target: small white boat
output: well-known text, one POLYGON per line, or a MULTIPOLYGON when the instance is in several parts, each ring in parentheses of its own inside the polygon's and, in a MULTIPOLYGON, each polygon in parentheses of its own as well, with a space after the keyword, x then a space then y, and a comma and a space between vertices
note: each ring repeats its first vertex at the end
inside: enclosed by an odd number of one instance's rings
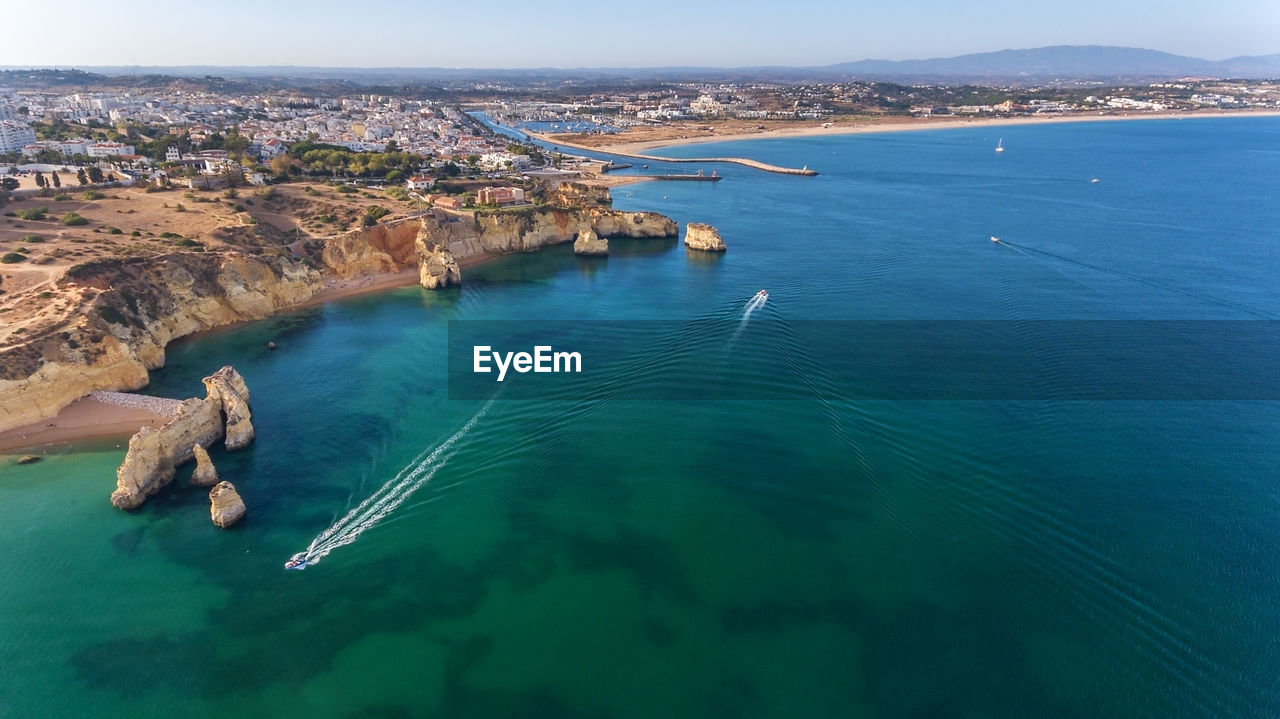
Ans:
POLYGON ((1003 143, 1003 138, 999 138, 997 146, 995 149, 995 152, 1004 152, 1003 143))
POLYGON ((1097 178, 1092 178, 1090 181, 1091 184, 1095 183, 1099 183, 1101 181, 1097 178))
POLYGON ((307 565, 308 560, 305 552, 301 552, 292 556, 284 565, 286 570, 303 570, 307 565))
POLYGON ((1000 238, 996 236, 990 236, 990 241, 994 243, 998 243, 1000 242, 1000 238))
POLYGON ((768 293, 763 288, 757 292, 755 298, 763 300, 768 300, 768 293))

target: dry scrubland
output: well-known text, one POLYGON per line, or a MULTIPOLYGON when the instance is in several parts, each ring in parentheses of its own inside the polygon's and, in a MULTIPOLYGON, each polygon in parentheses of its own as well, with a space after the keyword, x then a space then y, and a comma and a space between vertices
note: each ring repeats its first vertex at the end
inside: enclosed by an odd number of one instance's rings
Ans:
POLYGON ((58 197, 25 198, 2 206, 6 216, 0 218, 0 344, 0 349, 16 344, 39 331, 66 322, 78 307, 75 290, 58 281, 67 270, 79 264, 113 258, 154 256, 177 252, 214 252, 234 250, 256 255, 279 254, 308 256, 318 243, 312 241, 360 227, 374 206, 388 211, 381 219, 393 219, 418 209, 412 202, 391 197, 381 190, 344 191, 322 183, 298 183, 261 188, 239 188, 233 193, 223 190, 173 190, 154 192, 122 187, 88 191, 64 187, 58 197), (85 224, 66 225, 68 215, 83 217, 85 224), (32 212, 44 209, 44 219, 26 219, 32 212))

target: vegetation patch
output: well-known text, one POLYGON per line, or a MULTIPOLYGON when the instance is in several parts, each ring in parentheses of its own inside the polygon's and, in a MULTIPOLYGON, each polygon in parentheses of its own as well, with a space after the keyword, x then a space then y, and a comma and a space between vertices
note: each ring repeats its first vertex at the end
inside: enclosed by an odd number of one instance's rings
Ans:
POLYGON ((21 262, 27 259, 26 255, 16 252, 9 252, 0 257, 0 263, 11 264, 21 262))
POLYGON ((89 220, 75 212, 68 212, 62 219, 62 223, 67 226, 83 226, 89 224, 89 220))
POLYGON ((24 220, 35 221, 45 220, 49 208, 41 206, 42 207, 30 208, 17 212, 17 217, 24 220))

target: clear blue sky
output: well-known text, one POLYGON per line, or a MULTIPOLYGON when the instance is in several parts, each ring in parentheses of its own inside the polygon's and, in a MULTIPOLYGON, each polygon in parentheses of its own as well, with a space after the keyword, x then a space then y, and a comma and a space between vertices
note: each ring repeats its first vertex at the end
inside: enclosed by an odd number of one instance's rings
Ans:
POLYGON ((689 0, 475 2, 415 0, 222 0, 202 3, 167 0, 91 1, 0 0, 7 23, 0 31, 0 65, 301 65, 322 66, 565 67, 815 65, 869 58, 909 59, 1058 44, 1100 44, 1142 47, 1210 59, 1280 52, 1280 0, 976 0, 882 0, 872 3, 861 0, 742 0, 714 3, 689 0))

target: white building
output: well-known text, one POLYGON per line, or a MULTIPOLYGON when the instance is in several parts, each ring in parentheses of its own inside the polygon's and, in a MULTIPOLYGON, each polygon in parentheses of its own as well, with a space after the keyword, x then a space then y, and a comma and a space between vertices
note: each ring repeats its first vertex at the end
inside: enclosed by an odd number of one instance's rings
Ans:
POLYGON ((19 152, 24 146, 35 142, 35 133, 28 124, 9 121, 0 121, 0 153, 19 152))
POLYGON ((176 145, 171 145, 166 148, 166 161, 173 162, 179 161, 181 158, 181 154, 179 149, 176 145))
POLYGON ((90 157, 104 157, 126 155, 131 155, 135 154, 135 150, 134 146, 116 142, 95 142, 88 145, 86 154, 90 157))

